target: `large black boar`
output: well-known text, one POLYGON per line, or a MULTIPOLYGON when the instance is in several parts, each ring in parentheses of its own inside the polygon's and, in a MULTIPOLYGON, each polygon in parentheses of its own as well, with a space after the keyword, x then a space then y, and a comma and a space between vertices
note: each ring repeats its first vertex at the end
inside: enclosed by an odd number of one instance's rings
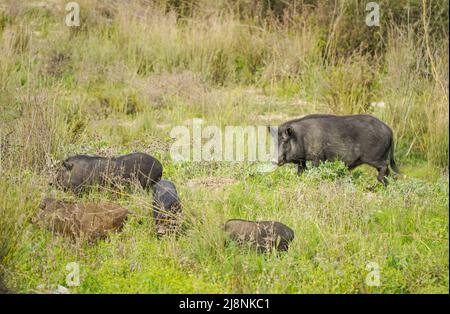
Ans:
POLYGON ((116 157, 104 157, 84 155, 78 155, 68 158, 62 162, 62 165, 56 176, 56 182, 58 186, 64 189, 69 189, 76 192, 80 192, 83 188, 97 184, 104 186, 111 184, 121 184, 137 180, 144 189, 148 189, 155 183, 161 179, 163 169, 161 163, 156 159, 148 154, 140 153, 132 153, 127 155, 116 157))
POLYGON ((394 172, 398 172, 394 157, 394 143, 392 130, 386 124, 374 117, 367 115, 354 115, 342 116, 319 114, 306 116, 302 118, 286 122, 278 127, 278 166, 287 163, 293 163, 298 165, 298 172, 301 173, 306 167, 306 161, 312 161, 314 167, 323 161, 342 160, 350 170, 362 164, 367 164, 374 167, 378 170, 378 181, 387 184, 386 178, 389 174, 389 164, 394 172))
POLYGON ((171 181, 165 180, 161 180, 153 186, 153 214, 157 231, 157 235, 160 236, 170 233, 175 233, 178 231, 180 220, 180 216, 182 209, 175 185, 171 181))
POLYGON ((274 249, 281 251, 287 251, 289 247, 289 243, 294 239, 294 231, 282 223, 274 221, 249 221, 237 219, 230 219, 225 225, 225 231, 231 239, 241 245, 249 245, 260 252, 268 252, 274 249))

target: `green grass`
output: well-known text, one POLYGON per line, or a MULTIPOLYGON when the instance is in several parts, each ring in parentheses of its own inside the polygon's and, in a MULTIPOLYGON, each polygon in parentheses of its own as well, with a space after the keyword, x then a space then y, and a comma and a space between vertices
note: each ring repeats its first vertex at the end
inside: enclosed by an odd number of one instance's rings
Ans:
MULTIPOLYGON (((184 208, 186 233, 178 238, 156 239, 149 211, 151 196, 139 190, 131 195, 117 197, 112 194, 93 192, 84 199, 113 199, 139 215, 130 217, 121 233, 111 235, 110 240, 101 240, 93 244, 73 241, 40 229, 26 221, 21 222, 22 231, 6 261, 7 266, 6 281, 11 289, 18 292, 39 292, 52 291, 58 284, 64 285, 67 274, 66 263, 77 262, 80 266, 80 286, 70 288, 72 292, 83 293, 348 293, 448 293, 448 177, 441 176, 431 181, 412 176, 395 180, 387 187, 375 186, 374 170, 361 168, 349 173, 342 172, 340 163, 323 165, 298 176, 294 168, 287 166, 268 174, 255 173, 250 167, 230 166, 225 170, 230 180, 225 182, 221 166, 205 175, 204 165, 189 163, 179 167, 165 162, 167 174, 176 182, 184 208), (224 247, 223 223, 230 218, 265 220, 269 219, 278 220, 293 228, 296 237, 287 253, 262 255, 232 246, 224 247), (374 261, 380 266, 381 284, 378 288, 365 285, 366 264, 374 261), (142 215, 143 223, 137 222, 142 215)), ((12 211, 18 207, 23 214, 36 212, 40 193, 49 191, 42 179, 33 173, 16 184, 7 186, 6 194, 12 211), (19 204, 21 191, 38 191, 24 204, 19 204)))

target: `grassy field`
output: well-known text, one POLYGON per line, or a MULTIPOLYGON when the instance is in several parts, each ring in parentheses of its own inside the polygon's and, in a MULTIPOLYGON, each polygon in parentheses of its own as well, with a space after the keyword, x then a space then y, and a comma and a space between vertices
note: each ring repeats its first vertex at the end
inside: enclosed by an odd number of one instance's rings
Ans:
POLYGON ((441 11, 434 1, 400 1, 398 7, 379 1, 392 11, 383 18, 381 27, 370 31, 354 17, 359 1, 343 1, 339 7, 329 7, 328 1, 315 1, 303 11, 274 0, 272 10, 243 1, 236 8, 227 1, 128 1, 77 1, 81 6, 81 26, 75 29, 64 25, 64 1, 0 1, 0 292, 35 293, 54 292, 58 285, 67 286, 68 263, 79 263, 80 285, 68 287, 74 293, 449 293, 448 56, 448 3, 441 11), (275 125, 306 114, 319 112, 341 114, 370 113, 393 127, 396 143, 396 157, 402 173, 386 187, 376 184, 376 170, 363 166, 349 172, 340 162, 326 163, 299 176, 291 164, 269 173, 261 173, 254 162, 173 162, 170 153, 172 127, 192 125, 193 118, 202 118, 205 125, 275 125), (163 177, 175 182, 183 204, 185 233, 177 238, 156 239, 151 218, 151 194, 134 187, 119 192, 102 189, 78 197, 49 186, 58 161, 77 153, 109 156, 137 151, 146 152, 160 159, 164 167, 163 177), (30 223, 43 197, 50 194, 66 199, 85 201, 114 201, 133 211, 122 232, 93 243, 74 241, 50 233, 30 223), (285 254, 259 254, 224 245, 223 223, 230 218, 282 221, 295 231, 295 239, 285 254), (379 266, 380 285, 366 284, 374 263, 379 266), (403 16, 406 9, 413 20, 406 23, 395 16, 403 16))

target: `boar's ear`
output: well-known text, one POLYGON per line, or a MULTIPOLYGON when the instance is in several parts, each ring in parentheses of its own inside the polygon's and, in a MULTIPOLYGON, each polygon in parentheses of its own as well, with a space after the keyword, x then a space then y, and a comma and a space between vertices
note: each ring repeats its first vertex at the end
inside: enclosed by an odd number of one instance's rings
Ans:
POLYGON ((290 138, 292 136, 293 132, 293 131, 292 127, 287 127, 283 133, 283 137, 288 138, 290 138))
POLYGON ((63 161, 63 166, 68 170, 72 170, 73 166, 73 164, 69 162, 65 161, 63 161))

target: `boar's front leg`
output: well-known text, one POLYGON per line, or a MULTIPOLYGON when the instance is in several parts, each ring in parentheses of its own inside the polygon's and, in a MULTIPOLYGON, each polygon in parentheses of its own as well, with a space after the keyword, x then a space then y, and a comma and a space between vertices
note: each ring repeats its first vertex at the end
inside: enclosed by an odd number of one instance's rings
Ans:
POLYGON ((307 161, 304 160, 300 161, 297 165, 298 176, 299 175, 301 175, 306 169, 306 162, 307 161))

